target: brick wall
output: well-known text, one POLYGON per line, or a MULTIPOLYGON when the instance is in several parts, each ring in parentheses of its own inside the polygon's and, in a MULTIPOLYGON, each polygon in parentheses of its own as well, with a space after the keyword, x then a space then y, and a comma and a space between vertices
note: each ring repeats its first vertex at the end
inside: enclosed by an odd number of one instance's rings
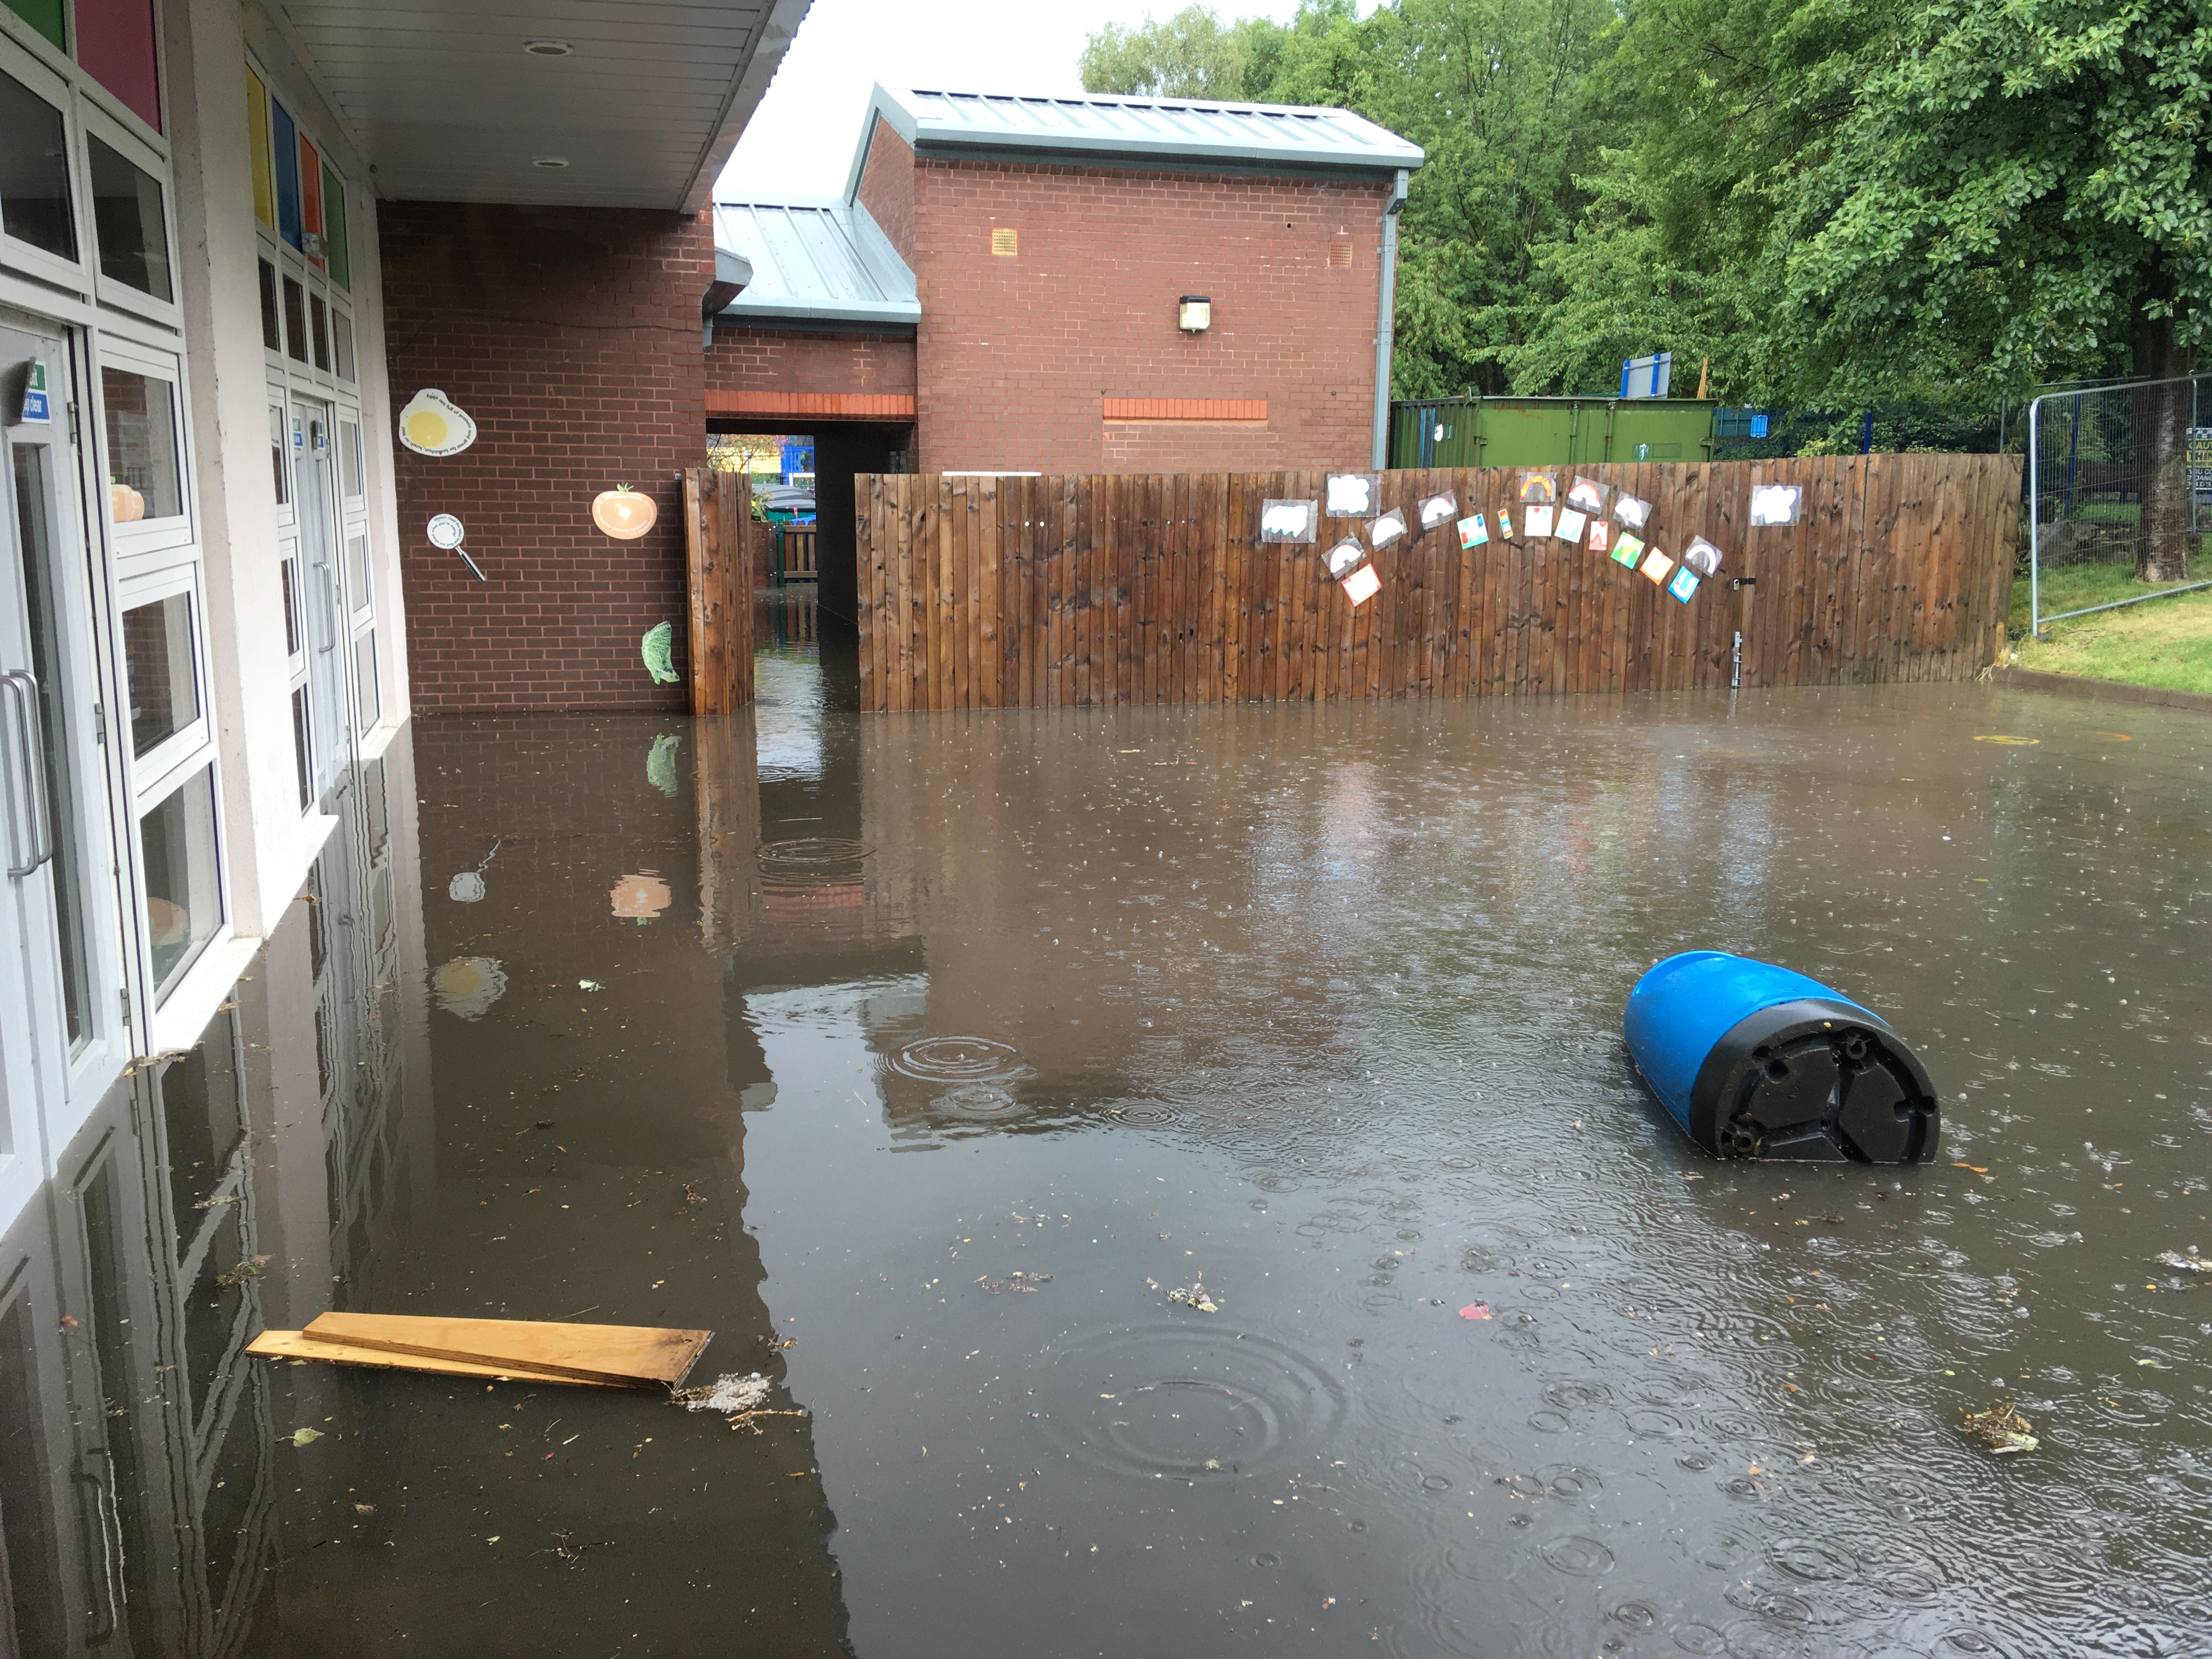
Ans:
POLYGON ((915 247, 915 156, 910 146, 878 116, 855 196, 910 267, 914 264, 915 247))
POLYGON ((396 408, 424 387, 438 387, 474 418, 480 435, 468 451, 441 459, 396 450, 413 708, 421 713, 520 708, 684 708, 684 685, 655 686, 639 659, 640 636, 662 619, 674 623, 679 673, 685 632, 685 574, 678 471, 703 461, 704 380, 698 305, 714 268, 710 222, 663 212, 386 202, 379 204, 390 376, 396 408), (596 530, 588 514, 593 495, 623 481, 653 495, 660 511, 656 528, 637 541, 617 542, 596 530), (421 527, 441 511, 459 515, 489 582, 478 585, 456 556, 429 546, 421 527))
POLYGON ((915 344, 912 337, 842 334, 768 333, 748 328, 718 329, 707 359, 706 387, 714 392, 901 394, 911 398, 916 392, 915 344))
MULTIPOLYGON (((1380 224, 1388 185, 1115 170, 923 158, 914 160, 914 256, 923 311, 917 343, 920 471, 1255 470, 1366 465, 1370 458, 1380 224), (1266 399, 1265 422, 1184 422, 1109 428, 1103 415, 1106 398, 1266 399), (1177 329, 1177 300, 1187 293, 1212 298, 1212 329, 1193 337, 1177 329), (1015 258, 990 252, 994 227, 1018 233, 1015 258)), ((878 129, 875 151, 887 153, 888 131, 878 129)))

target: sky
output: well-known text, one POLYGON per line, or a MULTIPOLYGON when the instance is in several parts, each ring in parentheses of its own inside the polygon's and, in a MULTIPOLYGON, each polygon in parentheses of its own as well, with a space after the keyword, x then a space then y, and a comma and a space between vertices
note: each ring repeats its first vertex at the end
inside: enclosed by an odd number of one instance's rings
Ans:
MULTIPOLYGON (((872 88, 878 82, 933 89, 1065 94, 1081 91, 1077 62, 1087 35, 1109 21, 1129 27, 1180 9, 1181 0, 958 0, 951 7, 924 6, 909 0, 815 0, 766 95, 720 176, 717 194, 776 198, 842 196, 872 88)), ((1296 3, 1216 0, 1213 9, 1225 20, 1261 15, 1288 22, 1296 3)))

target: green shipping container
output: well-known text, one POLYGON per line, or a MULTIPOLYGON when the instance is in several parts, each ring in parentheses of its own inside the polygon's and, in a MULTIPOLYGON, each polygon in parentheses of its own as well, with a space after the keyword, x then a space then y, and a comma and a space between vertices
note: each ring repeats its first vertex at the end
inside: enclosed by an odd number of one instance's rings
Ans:
POLYGON ((1717 400, 1530 397, 1452 399, 1393 403, 1389 465, 1393 469, 1583 465, 1608 462, 1701 462, 1712 458, 1717 400))

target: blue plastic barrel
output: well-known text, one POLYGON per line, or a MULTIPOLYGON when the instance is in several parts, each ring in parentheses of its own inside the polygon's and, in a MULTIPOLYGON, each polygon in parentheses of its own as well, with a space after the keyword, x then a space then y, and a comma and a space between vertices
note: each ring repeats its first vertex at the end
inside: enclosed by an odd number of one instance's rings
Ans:
POLYGON ((1717 1156, 1883 1164, 1914 1164, 1934 1157, 1940 1134, 1940 1113, 1928 1074, 1899 1035, 1881 1018, 1826 985, 1789 969, 1718 951, 1692 951, 1662 960, 1639 980, 1626 1004, 1623 1031, 1632 1060, 1654 1094, 1691 1137, 1717 1156))

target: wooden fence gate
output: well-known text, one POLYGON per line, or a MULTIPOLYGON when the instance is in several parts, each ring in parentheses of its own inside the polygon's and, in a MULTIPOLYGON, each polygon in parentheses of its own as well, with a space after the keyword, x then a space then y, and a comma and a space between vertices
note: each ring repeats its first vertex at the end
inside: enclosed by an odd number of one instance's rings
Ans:
POLYGON ((2018 524, 2019 457, 1915 454, 1558 469, 1560 489, 1585 476, 1653 504, 1643 540, 1677 557, 1698 535, 1717 545, 1725 562, 1686 602, 1582 543, 1497 538, 1501 507, 1522 525, 1518 469, 1383 472, 1377 513, 1401 507, 1413 529, 1373 556, 1381 591, 1356 608, 1322 564, 1331 544, 1366 530, 1360 520, 1325 519, 1311 546, 1261 541, 1262 501, 1323 499, 1324 473, 1004 477, 861 475, 856 481, 862 708, 873 711, 1652 690, 1969 678, 1994 659, 2003 638, 2018 524), (1482 512, 1492 539, 1464 550, 1451 521, 1421 532, 1416 503, 1446 490, 1455 496, 1455 519, 1482 512), (1797 484, 1803 494, 1795 525, 1752 527, 1750 491, 1761 483, 1797 484))
POLYGON ((687 638, 690 708, 695 715, 729 713, 753 700, 753 571, 745 532, 750 520, 750 480, 744 474, 692 467, 683 473, 689 603, 687 638))

